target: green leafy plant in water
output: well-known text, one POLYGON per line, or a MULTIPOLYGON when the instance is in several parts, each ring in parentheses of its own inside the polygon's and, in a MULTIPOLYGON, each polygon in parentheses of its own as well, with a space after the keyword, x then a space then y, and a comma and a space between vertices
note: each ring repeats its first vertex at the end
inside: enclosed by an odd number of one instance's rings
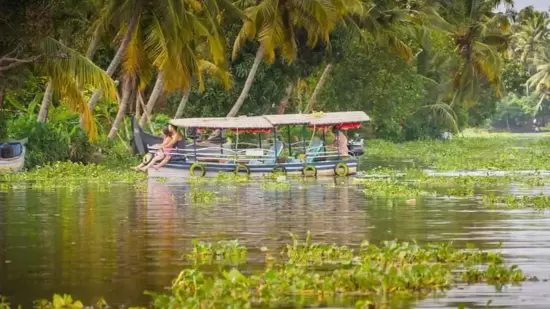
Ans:
POLYGON ((390 198, 398 197, 401 198, 412 198, 420 196, 433 195, 433 193, 421 189, 413 183, 407 183, 400 181, 392 179, 362 179, 354 181, 355 184, 359 184, 364 186, 364 192, 366 196, 376 196, 390 198))
POLYGON ((267 179, 263 179, 261 183, 261 189, 264 190, 286 190, 290 189, 291 185, 292 184, 288 181, 284 180, 277 180, 275 181, 267 179))
POLYGON ((10 304, 8 301, 7 297, 0 295, 0 309, 11 309, 10 304))
POLYGON ((236 265, 246 263, 247 252, 247 248, 239 243, 238 240, 223 241, 219 241, 215 243, 210 243, 193 240, 193 251, 187 255, 188 259, 192 261, 195 265, 206 264, 210 264, 214 263, 236 265))
POLYGON ((22 188, 44 189, 65 188, 76 189, 80 187, 82 183, 95 184, 108 188, 116 183, 134 184, 138 184, 145 181, 146 175, 131 171, 108 168, 104 166, 95 164, 87 164, 67 162, 58 162, 38 167, 30 171, 16 174, 4 174, 0 175, 0 181, 11 188, 15 188, 24 187, 22 188))
POLYGON ((494 208, 499 206, 503 206, 509 208, 534 208, 540 210, 550 208, 550 196, 546 196, 542 194, 539 195, 518 197, 510 194, 505 196, 498 196, 493 193, 491 194, 483 196, 483 203, 485 206, 494 208))
POLYGON ((60 295, 55 293, 51 302, 47 300, 40 300, 35 302, 35 308, 40 309, 81 309, 84 307, 81 301, 73 300, 71 296, 66 294, 60 295))
POLYGON ((193 188, 190 192, 185 195, 189 198, 189 199, 191 203, 198 204, 207 205, 215 203, 224 200, 224 198, 220 196, 220 194, 216 192, 205 190, 204 190, 197 188, 193 188))
POLYGON ((345 246, 338 246, 334 244, 311 243, 311 234, 308 232, 304 243, 300 243, 295 234, 289 233, 292 240, 292 244, 287 244, 285 248, 282 250, 281 254, 287 259, 288 263, 296 265, 319 265, 336 263, 347 264, 351 263, 353 256, 353 250, 345 246))
POLYGON ((523 274, 523 272, 519 269, 517 265, 506 266, 499 263, 490 263, 486 269, 482 270, 473 266, 466 269, 462 274, 462 279, 468 283, 479 282, 486 282, 498 285, 503 282, 510 283, 518 283, 522 281, 526 280, 526 278, 523 274))

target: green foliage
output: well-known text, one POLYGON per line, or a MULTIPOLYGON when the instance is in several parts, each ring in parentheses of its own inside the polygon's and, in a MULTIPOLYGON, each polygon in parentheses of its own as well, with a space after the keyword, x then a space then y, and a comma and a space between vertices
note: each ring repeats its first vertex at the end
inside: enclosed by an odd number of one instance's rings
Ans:
POLYGON ((367 142, 365 160, 364 164, 381 160, 402 165, 407 162, 421 168, 431 167, 440 170, 446 171, 492 169, 505 170, 545 170, 550 164, 550 158, 546 155, 550 149, 550 143, 544 138, 548 135, 539 135, 541 138, 501 135, 491 135, 487 137, 467 137, 463 138, 457 137, 449 141, 427 140, 396 144, 380 140, 371 140, 367 142))
POLYGON ((22 117, 9 122, 9 136, 15 139, 21 139, 28 138, 28 142, 26 145, 27 151, 25 161, 25 167, 30 168, 52 162, 69 160, 70 154, 70 148, 71 140, 66 130, 67 128, 62 124, 57 125, 51 122, 44 124, 38 123, 35 117, 22 117))
POLYGON ((393 304, 425 297, 432 292, 448 289, 461 282, 489 282, 497 285, 522 282, 526 277, 514 266, 510 267, 504 266, 501 254, 494 252, 483 252, 472 247, 468 250, 457 250, 449 244, 429 244, 422 246, 415 243, 385 241, 379 246, 364 241, 358 251, 334 244, 312 243, 308 235, 305 243, 301 243, 293 236, 293 242, 285 247, 281 253, 281 261, 270 254, 268 248, 261 248, 266 254, 265 270, 253 274, 244 274, 236 268, 230 270, 220 269, 216 272, 204 272, 196 268, 184 269, 173 283, 170 295, 152 293, 154 308, 179 307, 192 307, 215 308, 224 307, 235 308, 317 306, 321 305, 350 306, 362 306, 369 304, 378 307, 391 298, 393 304), (454 271, 468 268, 469 276, 462 276, 454 271), (472 271, 474 265, 486 265, 486 270, 472 271))
POLYGON ((491 118, 493 127, 498 128, 505 128, 509 130, 517 128, 525 128, 530 130, 532 126, 533 115, 536 103, 536 99, 528 96, 523 96, 519 97, 512 93, 501 99, 497 104, 496 114, 491 118))
POLYGON ((122 170, 119 168, 109 168, 102 165, 65 162, 57 162, 37 167, 29 171, 15 174, 4 174, 0 175, 0 180, 5 187, 12 188, 28 188, 48 190, 58 188, 65 188, 71 190, 76 190, 83 187, 80 185, 84 182, 99 185, 108 190, 114 183, 121 182, 119 183, 137 184, 146 178, 146 174, 133 172, 126 167, 122 170))
POLYGON ((193 240, 193 249, 191 253, 187 255, 187 258, 195 264, 193 265, 210 264, 237 265, 246 263, 247 248, 240 244, 238 240, 224 241, 219 241, 215 243, 209 243, 193 240))
MULTIPOLYGON (((366 45, 352 40, 345 49, 342 62, 336 66, 328 80, 318 103, 318 110, 332 111, 345 110, 364 110, 372 117, 374 134, 378 137, 394 140, 404 140, 406 135, 404 125, 419 108, 427 103, 423 99, 426 95, 424 86, 426 80, 417 74, 402 60, 378 47, 371 42, 366 45)), ((425 129, 417 127, 409 130, 416 131, 407 137, 411 138, 417 138, 423 134, 425 129)), ((415 118, 415 122, 420 118, 415 118)))
POLYGON ((3 141, 7 139, 8 135, 8 127, 7 122, 4 116, 4 113, 1 109, 0 111, 0 141, 3 141))

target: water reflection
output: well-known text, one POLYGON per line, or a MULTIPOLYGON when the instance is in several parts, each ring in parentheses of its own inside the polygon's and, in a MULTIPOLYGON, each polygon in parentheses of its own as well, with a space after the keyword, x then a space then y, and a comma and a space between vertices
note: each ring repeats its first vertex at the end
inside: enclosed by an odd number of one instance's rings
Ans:
MULTIPOLYGON (((237 239, 249 247, 250 268, 259 267, 262 260, 258 247, 279 248, 289 241, 288 232, 303 237, 310 230, 314 240, 328 241, 355 246, 365 239, 375 242, 392 239, 426 241, 454 241, 458 247, 471 242, 483 248, 495 248, 503 241, 503 251, 511 262, 520 264, 529 275, 535 275, 542 279, 550 276, 550 233, 547 229, 550 219, 547 214, 528 211, 490 210, 480 207, 477 201, 430 197, 419 199, 415 205, 407 205, 405 201, 367 200, 359 188, 342 179, 330 180, 308 183, 294 182, 290 190, 262 189, 259 183, 240 184, 190 185, 186 183, 150 181, 146 190, 138 191, 130 186, 120 185, 106 191, 93 185, 74 190, 0 192, 0 294, 11 296, 13 302, 30 306, 30 300, 50 296, 55 292, 70 293, 88 303, 97 301, 94 297, 103 296, 113 304, 140 305, 149 300, 142 294, 144 290, 162 290, 187 263, 182 257, 191 247, 191 240, 197 238, 204 240, 237 239), (190 204, 185 195, 195 186, 216 191, 228 200, 211 206, 190 204)), ((524 288, 511 288, 498 295, 499 303, 514 308, 519 304, 537 306, 543 299, 549 301, 550 286, 545 282, 524 284, 524 288)), ((420 301, 420 308, 444 307, 464 301, 484 305, 490 297, 496 298, 493 287, 473 286, 451 291, 446 299, 420 301)))

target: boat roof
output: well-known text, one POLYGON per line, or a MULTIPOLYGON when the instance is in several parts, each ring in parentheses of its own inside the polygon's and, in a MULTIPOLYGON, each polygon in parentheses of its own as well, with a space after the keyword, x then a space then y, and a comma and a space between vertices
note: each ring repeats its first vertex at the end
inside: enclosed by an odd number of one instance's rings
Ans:
POLYGON ((353 123, 370 122, 370 118, 364 111, 352 111, 350 112, 330 112, 324 113, 300 114, 265 115, 264 117, 275 126, 284 125, 297 125, 301 124, 314 125, 329 125, 353 123))
POLYGON ((283 125, 304 125, 323 126, 341 124, 369 122, 370 118, 364 111, 352 111, 350 112, 333 112, 306 114, 288 114, 276 115, 254 116, 247 116, 216 118, 195 118, 173 119, 170 123, 178 127, 189 127, 219 129, 267 129, 283 125))
POLYGON ((352 111, 348 112, 337 112, 323 113, 319 115, 311 114, 311 118, 310 123, 312 125, 334 125, 338 124, 359 123, 366 122, 370 121, 370 117, 366 113, 362 111, 352 111))
POLYGON ((269 129, 274 127, 267 119, 262 116, 240 116, 238 117, 212 118, 192 118, 174 119, 170 121, 171 124, 178 127, 204 128, 217 129, 269 129))

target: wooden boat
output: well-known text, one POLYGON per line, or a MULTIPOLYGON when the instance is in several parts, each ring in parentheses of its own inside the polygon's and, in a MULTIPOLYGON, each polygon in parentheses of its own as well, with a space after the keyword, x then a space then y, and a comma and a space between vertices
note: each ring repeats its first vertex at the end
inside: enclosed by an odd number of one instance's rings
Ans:
MULTIPOLYGON (((157 169, 151 167, 148 171, 149 177, 197 177, 214 176, 221 172, 230 172, 244 175, 257 176, 277 172, 290 175, 319 176, 347 176, 356 174, 358 162, 355 150, 344 154, 340 153, 338 149, 333 149, 325 143, 325 130, 332 127, 341 130, 357 128, 364 122, 371 120, 364 112, 336 112, 334 113, 302 114, 270 115, 264 116, 221 118, 199 118, 173 119, 170 123, 176 127, 185 129, 196 128, 203 130, 230 130, 236 134, 236 145, 221 142, 217 144, 210 142, 206 144, 199 142, 195 139, 182 147, 176 147, 169 152, 171 159, 166 165, 157 169), (284 127, 291 127, 302 126, 302 141, 291 143, 290 129, 286 143, 278 134, 278 130, 284 127), (250 143, 244 147, 239 147, 238 138, 240 133, 252 133, 259 136, 259 143, 251 147, 250 143), (272 140, 271 144, 265 145, 259 135, 269 134, 272 140), (322 130, 322 140, 314 138, 316 130, 322 130), (306 138, 307 129, 313 132, 310 142, 306 138), (301 153, 294 156, 292 149, 301 153)), ((147 160, 151 159, 155 149, 148 144, 149 153, 147 160)), ((362 150, 357 152, 362 154, 362 150)))
POLYGON ((4 142, 0 142, 0 173, 17 172, 21 171, 24 167, 26 150, 25 144, 27 143, 27 138, 22 140, 17 140, 4 142))

